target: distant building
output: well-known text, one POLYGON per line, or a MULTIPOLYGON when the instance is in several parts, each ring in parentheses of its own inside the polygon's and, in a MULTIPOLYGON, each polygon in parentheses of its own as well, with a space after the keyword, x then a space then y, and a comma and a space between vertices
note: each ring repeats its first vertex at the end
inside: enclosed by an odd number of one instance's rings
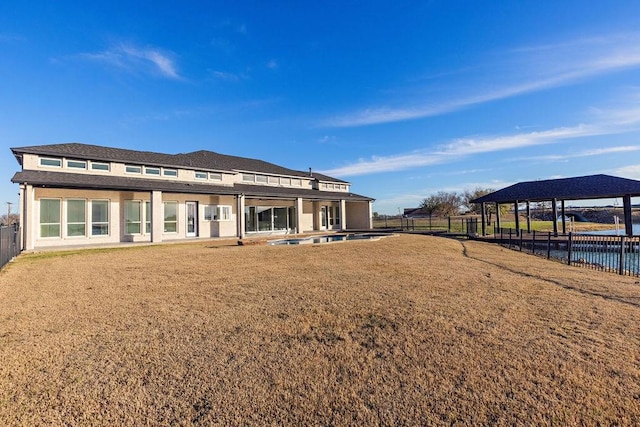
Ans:
POLYGON ((404 208, 404 210, 403 217, 408 218, 428 218, 429 214, 423 211, 422 208, 404 208))

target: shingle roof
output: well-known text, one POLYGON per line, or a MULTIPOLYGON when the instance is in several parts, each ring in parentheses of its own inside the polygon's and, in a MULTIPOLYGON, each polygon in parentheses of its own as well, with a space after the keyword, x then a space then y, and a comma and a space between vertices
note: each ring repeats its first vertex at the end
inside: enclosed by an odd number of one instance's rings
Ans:
POLYGON ((157 190, 165 192, 200 194, 235 195, 244 194, 248 196, 286 198, 292 198, 301 197, 306 199, 327 200, 370 201, 374 199, 352 193, 319 191, 311 189, 253 185, 237 184, 230 186, 173 181, 158 179, 133 178, 107 175, 95 175, 33 170, 26 170, 15 174, 11 181, 15 183, 27 183, 38 186, 47 186, 55 188, 68 188, 101 189, 136 191, 150 191, 157 190))
MULTIPOLYGON (((204 150, 188 153, 168 154, 107 147, 77 143, 56 144, 11 148, 19 163, 23 153, 53 156, 61 156, 86 160, 111 161, 146 165, 153 166, 178 167, 218 171, 240 171, 299 177, 309 177, 308 172, 297 171, 261 160, 227 155, 204 150)), ((329 176, 313 173, 314 177, 326 181, 342 183, 347 182, 329 176)))
POLYGON ((470 201, 474 203, 485 203, 489 202, 500 203, 512 203, 518 201, 548 201, 553 199, 562 200, 579 200, 621 197, 627 195, 634 197, 640 196, 640 181, 601 174, 578 177, 524 182, 518 183, 470 201))

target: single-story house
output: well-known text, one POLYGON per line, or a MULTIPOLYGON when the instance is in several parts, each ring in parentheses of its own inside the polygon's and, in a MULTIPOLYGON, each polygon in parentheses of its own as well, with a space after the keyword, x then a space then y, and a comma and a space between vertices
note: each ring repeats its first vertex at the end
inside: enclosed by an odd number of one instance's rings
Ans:
POLYGON ((371 229, 372 198, 352 193, 348 182, 314 172, 296 171, 261 160, 225 155, 209 151, 174 154, 166 154, 75 143, 17 147, 11 149, 22 169, 13 176, 12 181, 20 186, 20 222, 23 250, 73 245, 113 244, 123 242, 159 242, 191 238, 238 237, 307 232, 326 230, 371 229))

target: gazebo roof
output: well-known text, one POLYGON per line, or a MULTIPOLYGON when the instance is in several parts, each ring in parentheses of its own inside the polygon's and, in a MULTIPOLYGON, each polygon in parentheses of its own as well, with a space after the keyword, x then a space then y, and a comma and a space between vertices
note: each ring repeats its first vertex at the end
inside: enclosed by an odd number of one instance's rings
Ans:
POLYGON ((519 201, 529 201, 534 202, 555 200, 577 200, 611 198, 627 196, 635 197, 640 195, 640 181, 601 174, 578 177, 533 181, 518 183, 470 201, 474 203, 513 203, 519 201))

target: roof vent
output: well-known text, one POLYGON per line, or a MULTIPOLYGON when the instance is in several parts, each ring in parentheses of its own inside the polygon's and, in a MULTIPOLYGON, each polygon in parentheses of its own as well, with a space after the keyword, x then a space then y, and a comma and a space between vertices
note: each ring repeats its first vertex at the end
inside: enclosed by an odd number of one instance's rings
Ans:
POLYGON ((311 177, 313 176, 312 169, 313 168, 309 167, 309 176, 311 177))

